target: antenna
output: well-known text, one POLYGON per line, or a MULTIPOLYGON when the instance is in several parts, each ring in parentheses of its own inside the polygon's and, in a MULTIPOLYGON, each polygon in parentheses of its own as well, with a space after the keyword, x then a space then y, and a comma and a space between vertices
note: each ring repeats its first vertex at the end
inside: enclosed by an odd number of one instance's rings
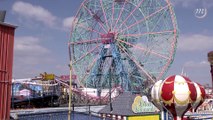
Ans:
POLYGON ((181 75, 188 77, 187 73, 185 71, 185 67, 183 67, 181 73, 181 75))

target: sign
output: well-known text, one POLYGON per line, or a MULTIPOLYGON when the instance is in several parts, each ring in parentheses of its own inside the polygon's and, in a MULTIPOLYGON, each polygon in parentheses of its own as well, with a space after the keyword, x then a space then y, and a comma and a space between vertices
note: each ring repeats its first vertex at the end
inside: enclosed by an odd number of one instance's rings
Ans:
POLYGON ((61 75, 60 78, 62 80, 69 80, 70 79, 70 75, 61 75))
POLYGON ((128 120, 160 120, 160 115, 148 115, 144 116, 130 116, 129 115, 128 120))
POLYGON ((150 112, 155 112, 157 108, 150 102, 148 100, 146 96, 142 96, 141 98, 141 96, 137 96, 137 98, 136 96, 132 105, 132 111, 135 113, 150 112))
MULTIPOLYGON (((61 75, 60 78, 62 80, 69 80, 70 79, 70 75, 61 75)), ((72 75, 72 79, 75 80, 77 79, 77 75, 72 75)))
POLYGON ((207 15, 207 8, 199 8, 195 9, 195 17, 200 18, 201 19, 206 17, 207 15))

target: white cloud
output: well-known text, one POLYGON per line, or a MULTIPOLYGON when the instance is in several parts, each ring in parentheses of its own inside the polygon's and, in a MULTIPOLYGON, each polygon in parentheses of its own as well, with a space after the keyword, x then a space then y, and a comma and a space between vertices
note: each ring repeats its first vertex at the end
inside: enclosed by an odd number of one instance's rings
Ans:
POLYGON ((63 21, 63 25, 66 29, 67 28, 71 29, 73 21, 74 21, 75 17, 67 17, 69 18, 65 18, 63 21))
POLYGON ((209 8, 213 7, 213 1, 211 0, 203 0, 203 5, 205 8, 209 8))
POLYGON ((213 48, 213 36, 208 36, 199 34, 196 34, 192 35, 186 35, 180 36, 179 40, 177 41, 179 42, 178 45, 178 49, 180 49, 182 51, 196 51, 209 50, 213 48))
POLYGON ((53 57, 51 55, 51 51, 43 46, 40 38, 29 36, 24 36, 22 37, 17 37, 15 38, 14 51, 14 67, 13 71, 14 75, 12 75, 16 78, 33 77, 38 74, 45 71, 43 71, 43 70, 45 66, 48 66, 48 64, 52 64, 54 61, 53 57))
POLYGON ((184 64, 185 67, 198 68, 204 68, 209 66, 209 62, 204 60, 203 61, 197 62, 193 61, 189 61, 184 64))
POLYGON ((184 73, 186 73, 186 74, 192 81, 197 82, 204 85, 204 84, 211 83, 210 68, 210 63, 209 65, 208 61, 204 60, 200 61, 191 61, 185 62, 184 67, 184 73))
MULTIPOLYGON (((20 68, 24 68, 29 69, 28 67, 32 67, 34 65, 38 65, 39 63, 43 63, 49 61, 49 58, 45 56, 47 56, 51 53, 48 49, 42 46, 39 38, 29 36, 26 36, 22 37, 17 37, 15 40, 14 51, 15 55, 14 62, 15 69, 16 67, 20 68), (24 66, 26 67, 23 67, 24 66)), ((19 72, 21 71, 17 71, 15 72, 19 72)))
POLYGON ((60 19, 60 18, 54 15, 49 11, 41 6, 32 5, 32 4, 26 2, 20 1, 18 1, 14 3, 12 7, 13 12, 20 16, 17 19, 23 23, 24 20, 25 25, 29 25, 27 24, 31 25, 27 27, 32 27, 32 23, 34 28, 40 24, 37 23, 41 23, 52 28, 55 28, 59 30, 66 29, 67 31, 67 29, 71 30, 72 24, 75 18, 74 16, 68 17, 64 19, 60 19))
POLYGON ((56 21, 57 17, 53 15, 47 10, 40 6, 32 5, 32 4, 20 1, 16 1, 12 7, 12 10, 16 13, 20 14, 19 15, 31 20, 33 20, 41 22, 46 25, 51 26, 55 25, 56 23, 56 21))
POLYGON ((213 0, 171 0, 174 5, 181 5, 181 6, 186 8, 193 7, 202 7, 209 8, 213 7, 213 0))
POLYGON ((18 37, 16 38, 14 47, 15 53, 16 51, 18 55, 27 56, 31 55, 36 56, 34 55, 38 56, 49 53, 50 51, 46 48, 40 45, 41 44, 39 38, 28 36, 24 36, 26 37, 18 37))
POLYGON ((188 7, 193 6, 198 2, 200 1, 198 0, 173 0, 171 1, 175 4, 173 5, 180 5, 187 8, 188 7))

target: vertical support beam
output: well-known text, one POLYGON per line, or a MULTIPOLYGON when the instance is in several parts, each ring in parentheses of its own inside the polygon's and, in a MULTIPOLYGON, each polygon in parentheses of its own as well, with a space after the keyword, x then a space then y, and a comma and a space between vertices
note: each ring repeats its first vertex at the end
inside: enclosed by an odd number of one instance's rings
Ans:
POLYGON ((71 106, 72 102, 71 104, 72 98, 72 63, 73 65, 71 58, 70 60, 70 78, 69 85, 70 83, 69 88, 69 102, 68 115, 68 120, 71 120, 71 106))
POLYGON ((210 71, 212 79, 212 94, 213 92, 213 51, 210 51, 208 54, 208 60, 210 64, 210 71))
POLYGON ((161 120, 168 120, 169 118, 168 119, 169 115, 168 117, 168 111, 167 110, 163 108, 163 110, 161 112, 161 120))
POLYGON ((109 94, 110 108, 110 112, 114 111, 113 110, 112 103, 112 92, 111 94, 112 90, 112 84, 111 86, 112 82, 112 74, 113 70, 112 72, 112 66, 110 67, 109 80, 109 86, 110 86, 109 90, 109 94))
POLYGON ((3 98, 2 100, 4 91, 2 90, 4 90, 3 87, 3 76, 4 72, 3 67, 3 55, 4 51, 3 46, 4 45, 3 36, 2 26, 0 26, 0 97, 1 95, 0 102, 0 120, 3 116, 2 112, 3 98))
MULTIPOLYGON (((9 61, 11 60, 8 60, 8 48, 9 50, 8 45, 8 43, 9 39, 7 38, 8 32, 8 31, 9 30, 5 29, 4 39, 3 38, 4 42, 4 46, 3 47, 4 51, 3 55, 4 53, 3 64, 3 70, 5 70, 5 74, 3 74, 3 92, 4 90, 3 97, 3 107, 1 107, 6 109, 2 111, 3 119, 7 119, 7 112, 11 112, 9 111, 8 111, 7 107, 8 103, 7 102, 8 98, 8 94, 7 87, 9 85, 7 85, 9 81, 7 76, 9 73, 8 68, 8 64, 10 63, 9 61)), ((10 106, 10 103, 9 104, 10 106)))
POLYGON ((124 116, 121 116, 121 120, 124 120, 124 116))
POLYGON ((212 94, 213 92, 213 65, 212 63, 210 67, 211 67, 210 74, 211 72, 212 82, 212 94))

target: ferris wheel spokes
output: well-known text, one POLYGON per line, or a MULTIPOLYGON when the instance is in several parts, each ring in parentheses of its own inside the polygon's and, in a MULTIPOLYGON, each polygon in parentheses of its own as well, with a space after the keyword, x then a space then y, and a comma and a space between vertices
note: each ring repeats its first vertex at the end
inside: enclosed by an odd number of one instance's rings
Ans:
POLYGON ((76 45, 89 44, 94 44, 101 43, 102 38, 94 38, 96 39, 86 40, 77 41, 73 42, 69 42, 70 45, 76 45))
POLYGON ((172 30, 165 30, 167 31, 153 32, 149 32, 137 34, 128 34, 120 35, 123 37, 140 37, 146 35, 153 35, 160 34, 171 33, 175 32, 172 30))
POLYGON ((109 32, 104 28, 103 21, 101 21, 100 17, 95 13, 94 13, 90 10, 84 5, 83 6, 94 19, 97 23, 98 21, 98 23, 100 26, 105 32, 105 33, 109 32))
POLYGON ((92 72, 91 71, 98 59, 98 57, 97 57, 89 64, 88 65, 86 68, 86 73, 88 73, 84 75, 80 81, 83 83, 85 83, 85 80, 90 76, 88 75, 92 72))
POLYGON ((109 75, 113 73, 111 83, 112 81, 112 86, 121 86, 124 90, 131 91, 138 91, 138 93, 145 93, 152 83, 158 79, 163 79, 174 58, 176 46, 177 37, 175 16, 171 7, 171 4, 167 4, 168 0, 84 0, 77 14, 76 14, 74 23, 71 32, 71 39, 69 43, 70 55, 76 64, 73 65, 76 75, 84 86, 93 88, 99 91, 99 97, 101 89, 109 89, 109 75), (111 68, 112 73, 110 71, 111 68))
POLYGON ((90 54, 102 45, 96 45, 96 47, 95 47, 86 53, 81 56, 75 61, 72 62, 75 63, 76 63, 81 60, 85 57, 90 54))
POLYGON ((105 22, 106 28, 107 26, 107 31, 111 30, 110 29, 108 21, 106 15, 103 5, 103 0, 100 0, 100 4, 102 9, 102 12, 104 16, 105 22))
MULTIPOLYGON (((160 12, 170 6, 168 5, 165 6, 158 10, 153 13, 152 13, 148 16, 147 16, 133 24, 124 29, 118 32, 121 33, 122 33, 122 32, 131 28, 138 24, 142 23, 143 22, 151 17, 152 17, 156 14, 160 12)), ((119 28, 120 28, 120 27, 119 26, 119 28)))
POLYGON ((141 66, 139 62, 136 61, 138 60, 136 60, 125 51, 129 51, 128 50, 124 50, 126 49, 122 46, 118 44, 118 47, 126 54, 128 58, 132 60, 137 66, 137 67, 141 69, 141 70, 149 79, 153 81, 154 84, 154 80, 155 81, 147 71, 141 66))
POLYGON ((128 42, 124 42, 126 41, 120 40, 118 38, 118 41, 126 44, 138 49, 142 50, 144 52, 152 53, 153 55, 166 59, 171 59, 166 56, 160 55, 162 54, 155 52, 157 51, 151 50, 147 50, 146 48, 142 48, 142 46, 138 46, 130 43, 128 42))
POLYGON ((116 2, 112 1, 112 12, 111 25, 110 30, 113 30, 113 26, 114 18, 114 8, 115 10, 114 3, 116 2))
POLYGON ((78 27, 84 28, 86 30, 97 33, 101 35, 102 35, 104 34, 92 28, 86 27, 82 25, 78 25, 78 27))
POLYGON ((137 9, 140 7, 144 0, 141 0, 141 1, 131 12, 126 18, 118 27, 118 29, 124 24, 135 11, 137 9))
POLYGON ((122 14, 125 6, 127 2, 125 1, 127 0, 125 0, 123 5, 120 11, 119 10, 119 15, 113 27, 112 31, 115 31, 115 29, 119 20, 120 20, 122 14))

